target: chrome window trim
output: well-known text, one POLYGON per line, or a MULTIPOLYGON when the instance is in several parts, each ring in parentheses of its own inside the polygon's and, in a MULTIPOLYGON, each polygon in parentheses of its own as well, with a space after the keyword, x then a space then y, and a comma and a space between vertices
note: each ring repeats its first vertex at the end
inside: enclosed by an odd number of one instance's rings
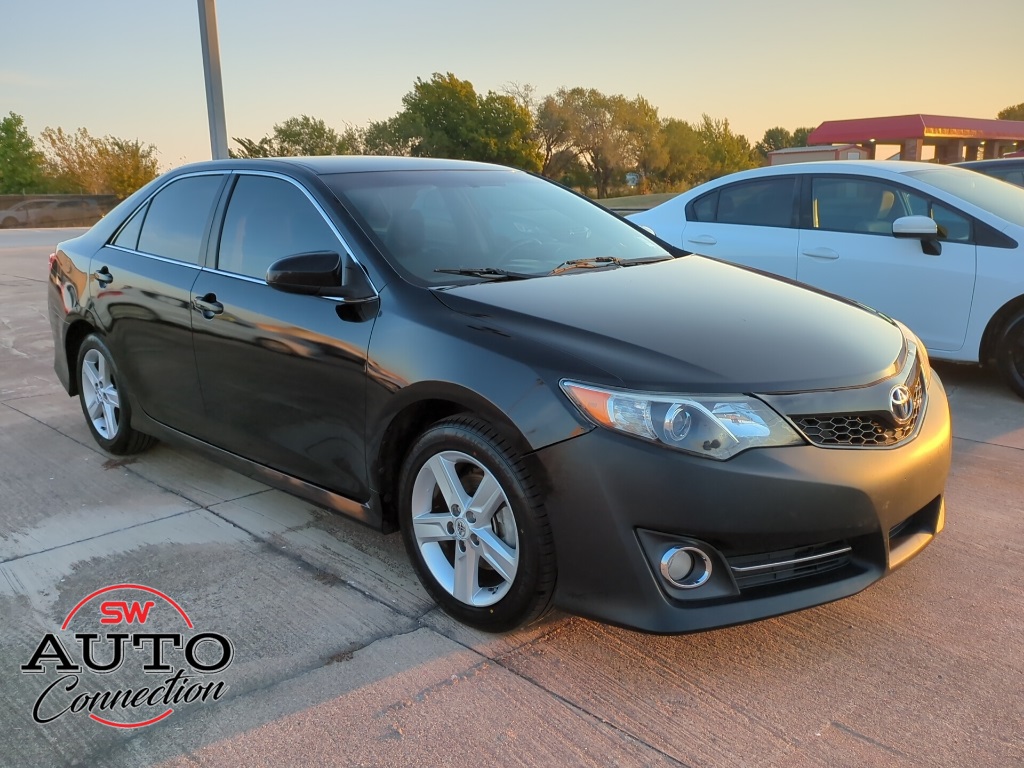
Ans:
MULTIPOLYGON (((266 287, 270 287, 265 280, 246 275, 213 268, 203 267, 202 271, 213 274, 266 287)), ((321 296, 316 298, 318 298, 339 303, 346 303, 346 299, 339 297, 321 296)), ((302 294, 292 294, 296 296, 302 294)))
POLYGON ((198 271, 204 269, 202 265, 191 262, 187 262, 141 251, 129 249, 122 246, 107 244, 105 247, 123 252, 166 263, 193 268, 198 271))
POLYGON ((261 285, 267 285, 266 281, 261 279, 239 273, 232 272, 215 268, 207 267, 203 270, 209 273, 237 279, 243 281, 261 285))
MULTIPOLYGON (((171 264, 182 265, 261 285, 267 285, 265 280, 242 274, 205 266, 191 262, 187 262, 113 244, 128 222, 160 192, 170 184, 185 178, 216 175, 225 176, 240 176, 245 175, 277 178, 290 183, 303 193, 324 220, 342 247, 348 258, 362 270, 376 298, 380 295, 368 271, 356 257, 347 242, 321 205, 309 192, 305 187, 296 180, 282 173, 270 171, 239 169, 223 169, 191 172, 176 176, 162 184, 143 200, 108 240, 105 246, 114 249, 171 264)), ((331 298, 335 301, 344 302, 342 298, 331 298)), ((219 234, 218 236, 217 250, 219 255, 219 234)))

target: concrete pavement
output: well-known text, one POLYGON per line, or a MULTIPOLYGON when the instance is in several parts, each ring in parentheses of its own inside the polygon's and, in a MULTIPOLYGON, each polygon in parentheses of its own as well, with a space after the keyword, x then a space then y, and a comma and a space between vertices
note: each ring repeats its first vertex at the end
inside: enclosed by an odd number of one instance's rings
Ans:
MULTIPOLYGON (((888 579, 852 599, 772 620, 698 635, 653 637, 561 615, 508 636, 487 636, 454 623, 434 607, 416 581, 398 536, 385 537, 180 450, 161 445, 138 457, 114 460, 91 441, 79 407, 56 383, 45 303, 46 256, 65 231, 21 230, 0 234, 0 625, 0 765, 101 766, 373 765, 1008 766, 1024 764, 1024 408, 990 373, 966 367, 938 366, 951 397, 956 435, 945 532, 923 555, 888 579), (231 638, 235 659, 221 676, 228 688, 221 701, 180 706, 165 720, 140 729, 111 729, 72 711, 43 726, 32 721, 32 709, 48 677, 21 673, 46 632, 55 633, 76 603, 102 586, 128 583, 148 585, 175 599, 199 627, 231 638)), ((82 691, 138 684, 125 667, 108 675, 82 674, 82 691)))

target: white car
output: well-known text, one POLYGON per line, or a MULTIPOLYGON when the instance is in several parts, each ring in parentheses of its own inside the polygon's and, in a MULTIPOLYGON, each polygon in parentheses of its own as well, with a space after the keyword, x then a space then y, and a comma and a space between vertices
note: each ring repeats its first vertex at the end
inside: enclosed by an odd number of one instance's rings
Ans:
MULTIPOLYGON (((925 343, 932 357, 961 362, 996 363, 1011 389, 1024 398, 1024 189, 961 168, 905 161, 831 161, 766 167, 729 175, 697 187, 647 211, 629 216, 634 223, 652 229, 661 239, 686 250, 780 275, 865 304, 907 324, 925 343)), ((729 296, 722 296, 723 310, 743 309, 729 306, 729 296)))
POLYGON ((47 211, 54 205, 54 201, 50 199, 29 199, 19 201, 4 209, 0 209, 0 228, 26 227, 41 226, 47 223, 47 211))

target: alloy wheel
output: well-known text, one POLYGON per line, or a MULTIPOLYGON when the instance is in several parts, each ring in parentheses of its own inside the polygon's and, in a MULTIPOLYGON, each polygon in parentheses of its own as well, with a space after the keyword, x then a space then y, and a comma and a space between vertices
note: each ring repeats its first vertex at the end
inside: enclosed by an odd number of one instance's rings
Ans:
POLYGON ((84 402, 87 415, 97 433, 106 440, 114 440, 118 434, 121 413, 120 396, 111 369, 104 355, 97 349, 88 349, 83 357, 81 383, 84 402))
POLYGON ((508 497, 493 473, 473 457, 458 451, 444 451, 432 455, 420 468, 413 485, 411 504, 413 535, 427 568, 438 584, 457 600, 469 606, 482 607, 493 605, 508 593, 519 567, 519 545, 516 521, 508 497))

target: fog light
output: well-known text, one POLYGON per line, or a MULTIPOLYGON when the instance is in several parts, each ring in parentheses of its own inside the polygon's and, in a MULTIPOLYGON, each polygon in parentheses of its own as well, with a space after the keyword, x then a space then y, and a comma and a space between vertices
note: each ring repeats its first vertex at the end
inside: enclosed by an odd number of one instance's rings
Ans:
POLYGON ((706 583, 712 573, 712 563, 709 557, 699 549, 692 547, 671 547, 663 555, 660 562, 660 569, 662 577, 672 586, 683 589, 690 589, 698 587, 706 583))

